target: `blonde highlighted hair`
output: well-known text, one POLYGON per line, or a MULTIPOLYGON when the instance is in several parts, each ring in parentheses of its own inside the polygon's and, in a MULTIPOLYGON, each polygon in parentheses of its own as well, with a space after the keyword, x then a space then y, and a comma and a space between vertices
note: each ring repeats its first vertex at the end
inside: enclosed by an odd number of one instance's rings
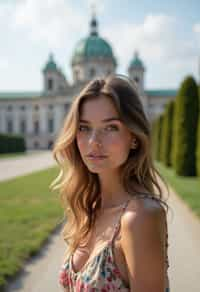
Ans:
POLYGON ((93 98, 98 98, 103 95, 111 99, 116 107, 121 119, 137 139, 138 145, 136 149, 131 149, 126 162, 123 166, 121 173, 122 182, 125 190, 133 196, 140 195, 134 188, 135 183, 143 186, 151 195, 159 200, 168 210, 168 206, 164 199, 162 191, 157 179, 159 177, 164 183, 168 191, 168 186, 153 164, 151 138, 151 130, 150 124, 144 112, 136 84, 127 78, 121 75, 111 75, 106 78, 97 78, 91 81, 88 85, 84 87, 80 94, 73 99, 68 113, 53 148, 53 155, 60 168, 60 172, 58 176, 52 183, 50 187, 54 190, 58 189, 60 193, 62 203, 67 220, 62 232, 64 239, 68 245, 68 252, 70 253, 74 251, 80 243, 88 234, 94 225, 97 212, 101 206, 100 187, 97 173, 91 173, 83 162, 80 155, 76 140, 76 136, 79 124, 79 120, 81 105, 86 99, 93 98))

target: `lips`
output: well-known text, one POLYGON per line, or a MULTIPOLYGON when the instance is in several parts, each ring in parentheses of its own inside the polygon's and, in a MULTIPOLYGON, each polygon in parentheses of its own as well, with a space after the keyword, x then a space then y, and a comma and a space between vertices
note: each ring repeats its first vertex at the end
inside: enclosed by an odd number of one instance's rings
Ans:
POLYGON ((87 157, 96 158, 106 158, 106 156, 105 155, 95 154, 91 154, 87 155, 87 157))

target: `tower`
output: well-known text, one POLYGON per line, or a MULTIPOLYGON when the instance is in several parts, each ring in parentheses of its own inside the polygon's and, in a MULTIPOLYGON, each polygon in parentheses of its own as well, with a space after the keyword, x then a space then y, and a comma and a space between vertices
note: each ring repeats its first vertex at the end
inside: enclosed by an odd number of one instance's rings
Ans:
POLYGON ((139 55, 137 51, 135 51, 134 54, 133 59, 132 59, 128 68, 128 70, 129 78, 135 81, 138 85, 138 86, 140 93, 143 93, 144 91, 144 76, 145 68, 143 64, 143 63, 139 57, 139 55))

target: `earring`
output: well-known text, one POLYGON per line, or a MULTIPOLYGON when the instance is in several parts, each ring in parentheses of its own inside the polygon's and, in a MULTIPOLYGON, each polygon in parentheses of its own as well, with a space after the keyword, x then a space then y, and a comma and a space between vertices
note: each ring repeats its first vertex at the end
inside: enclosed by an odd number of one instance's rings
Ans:
POLYGON ((137 140, 135 138, 132 142, 131 146, 133 146, 130 148, 135 149, 137 145, 137 140))

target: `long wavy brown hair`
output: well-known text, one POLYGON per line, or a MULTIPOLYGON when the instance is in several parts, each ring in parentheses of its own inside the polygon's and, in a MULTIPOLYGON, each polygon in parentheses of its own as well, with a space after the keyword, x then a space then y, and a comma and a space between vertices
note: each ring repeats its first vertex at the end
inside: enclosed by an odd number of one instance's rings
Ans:
POLYGON ((91 81, 83 89, 78 96, 73 99, 62 128, 53 147, 53 155, 60 168, 60 173, 50 186, 54 190, 59 189, 62 205, 64 209, 64 216, 67 220, 62 231, 63 236, 68 245, 68 253, 73 252, 87 235, 94 225, 97 213, 101 205, 100 186, 98 174, 90 172, 82 160, 77 144, 76 136, 79 125, 79 120, 80 112, 83 101, 90 98, 97 98, 102 95, 110 98, 113 102, 122 120, 128 128, 134 135, 139 143, 137 149, 131 149, 127 159, 122 169, 121 174, 124 189, 133 196, 140 195, 133 187, 136 183, 145 187, 148 191, 150 195, 156 198, 168 209, 168 205, 164 199, 161 188, 158 182, 158 175, 164 183, 168 192, 168 186, 153 164, 151 138, 151 126, 145 114, 136 83, 121 75, 112 75, 105 78, 97 78, 91 81))

